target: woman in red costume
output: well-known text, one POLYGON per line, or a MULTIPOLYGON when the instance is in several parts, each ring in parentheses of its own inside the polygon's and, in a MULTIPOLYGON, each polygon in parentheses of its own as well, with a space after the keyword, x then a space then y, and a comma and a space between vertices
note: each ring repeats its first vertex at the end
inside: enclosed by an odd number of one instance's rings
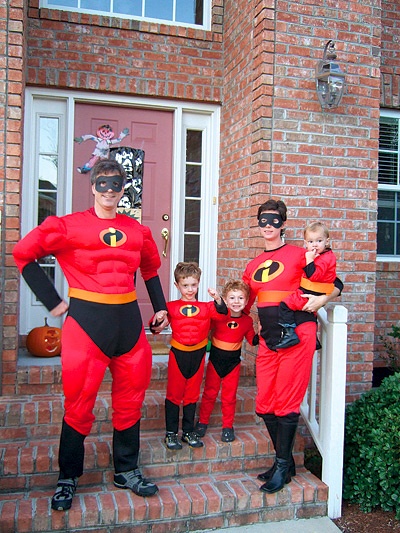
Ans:
POLYGON ((105 160, 96 164, 91 172, 92 191, 94 196, 94 207, 86 211, 60 217, 51 216, 25 236, 15 247, 13 252, 16 263, 28 285, 53 316, 58 317, 68 311, 62 333, 62 379, 65 397, 63 422, 60 440, 59 457, 60 473, 56 491, 52 499, 52 508, 57 511, 70 509, 79 476, 83 474, 84 439, 90 432, 94 419, 93 410, 98 390, 108 367, 113 377, 112 389, 113 457, 115 470, 114 484, 121 488, 127 488, 141 496, 150 496, 157 492, 157 486, 143 478, 138 467, 140 419, 142 403, 151 377, 152 353, 144 331, 136 296, 134 280, 136 272, 140 269, 156 314, 154 319, 162 328, 167 324, 165 300, 157 272, 160 266, 159 254, 149 229, 133 219, 116 213, 126 177, 123 167, 115 161, 105 160), (38 263, 39 259, 50 254, 55 256, 69 284, 69 306, 59 295, 38 263))
POLYGON ((320 307, 339 295, 343 286, 340 280, 335 280, 335 287, 330 295, 315 296, 307 294, 303 295, 305 304, 302 310, 295 312, 296 330, 300 343, 289 348, 281 349, 275 348, 281 339, 282 327, 279 323, 279 305, 281 301, 295 291, 299 286, 306 264, 304 248, 286 244, 283 239, 283 232, 287 217, 287 209, 284 202, 270 199, 258 208, 258 222, 265 245, 265 251, 248 264, 242 279, 252 288, 248 309, 257 298, 257 307, 261 328, 260 339, 256 363, 257 392, 256 401, 256 414, 263 419, 272 439, 276 454, 273 467, 257 477, 265 483, 259 489, 268 493, 274 493, 282 489, 295 473, 295 466, 292 453, 299 417, 301 403, 308 385, 313 356, 316 346, 317 312, 320 307))

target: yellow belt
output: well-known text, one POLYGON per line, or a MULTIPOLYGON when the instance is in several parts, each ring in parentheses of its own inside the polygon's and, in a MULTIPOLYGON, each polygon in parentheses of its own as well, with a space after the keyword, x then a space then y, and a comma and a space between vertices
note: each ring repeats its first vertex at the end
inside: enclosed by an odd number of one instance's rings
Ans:
POLYGON ((232 343, 227 342, 217 339, 214 336, 212 339, 212 345, 216 347, 217 348, 222 349, 228 351, 234 351, 240 349, 242 346, 242 342, 232 343))
POLYGON ((258 303, 268 302, 271 303, 279 303, 285 298, 294 292, 295 291, 282 291, 271 290, 267 291, 262 291, 258 292, 257 297, 258 303))
POLYGON ((194 345, 184 345, 172 338, 170 343, 172 347, 173 347, 182 351, 194 351, 202 348, 206 346, 208 342, 207 338, 200 342, 194 345))
POLYGON ((300 285, 301 288, 315 292, 318 292, 322 294, 330 294, 332 293, 334 288, 334 284, 332 283, 314 282, 306 278, 302 278, 300 285))
POLYGON ((92 302, 96 303, 107 304, 121 304, 133 302, 137 299, 136 291, 120 294, 112 294, 100 293, 88 291, 82 289, 74 288, 69 288, 68 295, 70 297, 92 302))

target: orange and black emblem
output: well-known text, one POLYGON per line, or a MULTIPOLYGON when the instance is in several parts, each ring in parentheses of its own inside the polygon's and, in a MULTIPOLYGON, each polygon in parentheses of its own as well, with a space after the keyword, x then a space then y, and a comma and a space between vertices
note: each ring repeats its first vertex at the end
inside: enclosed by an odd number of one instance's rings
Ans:
POLYGON ((199 314, 200 310, 201 309, 197 306, 192 304, 188 304, 186 305, 181 307, 180 309, 180 313, 185 316, 189 318, 194 317, 199 314))
POLYGON ((240 326, 239 325, 236 321, 230 321, 227 323, 227 327, 230 329, 236 329, 240 326))
POLYGON ((278 277, 284 270, 284 265, 278 261, 268 260, 260 264, 260 265, 255 271, 252 278, 255 282, 266 283, 278 277))
POLYGON ((99 236, 102 243, 108 246, 113 247, 118 247, 122 245, 126 242, 127 238, 126 234, 120 230, 116 229, 110 226, 109 228, 102 231, 99 236))

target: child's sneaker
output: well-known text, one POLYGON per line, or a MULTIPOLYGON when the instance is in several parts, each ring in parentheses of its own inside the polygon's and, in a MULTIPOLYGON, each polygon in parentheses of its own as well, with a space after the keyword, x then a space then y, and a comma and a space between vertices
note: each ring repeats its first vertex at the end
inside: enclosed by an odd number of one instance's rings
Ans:
POLYGON ((222 430, 221 441, 224 442, 231 442, 235 440, 234 428, 223 428, 222 430))
POLYGON ((194 432, 187 432, 183 433, 181 439, 182 441, 187 443, 190 447, 196 448, 203 447, 203 443, 199 438, 197 434, 193 431, 194 432))
POLYGON ((176 433, 172 432, 167 432, 164 441, 166 445, 169 450, 181 450, 182 446, 178 440, 178 436, 176 433))
POLYGON ((197 423, 194 430, 198 437, 204 437, 206 433, 208 426, 208 424, 205 424, 198 422, 197 423))
POLYGON ((133 470, 121 473, 115 474, 114 477, 114 485, 119 488, 128 489, 132 490, 136 495, 144 497, 148 496, 152 496, 158 492, 158 487, 153 483, 147 480, 142 476, 141 472, 138 468, 133 470))
POLYGON ((57 485, 55 493, 51 501, 51 506, 53 510, 65 511, 71 508, 73 497, 75 493, 78 481, 78 477, 74 477, 76 478, 59 479, 57 485))

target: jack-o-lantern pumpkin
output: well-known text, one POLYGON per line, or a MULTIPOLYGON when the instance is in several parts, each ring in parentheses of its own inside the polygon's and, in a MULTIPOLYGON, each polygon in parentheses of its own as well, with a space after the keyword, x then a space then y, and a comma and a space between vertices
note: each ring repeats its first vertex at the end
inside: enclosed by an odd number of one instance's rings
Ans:
POLYGON ((26 347, 30 354, 40 357, 51 357, 60 355, 61 351, 61 329, 56 327, 49 326, 47 322, 47 318, 45 318, 45 325, 38 327, 32 329, 29 333, 26 340, 26 347))

